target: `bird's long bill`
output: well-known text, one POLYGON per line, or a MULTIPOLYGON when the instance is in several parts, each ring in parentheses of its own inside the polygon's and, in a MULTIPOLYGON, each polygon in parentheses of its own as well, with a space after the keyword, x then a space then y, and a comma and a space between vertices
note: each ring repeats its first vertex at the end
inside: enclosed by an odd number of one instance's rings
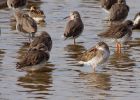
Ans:
POLYGON ((70 16, 66 16, 64 19, 70 18, 70 16))

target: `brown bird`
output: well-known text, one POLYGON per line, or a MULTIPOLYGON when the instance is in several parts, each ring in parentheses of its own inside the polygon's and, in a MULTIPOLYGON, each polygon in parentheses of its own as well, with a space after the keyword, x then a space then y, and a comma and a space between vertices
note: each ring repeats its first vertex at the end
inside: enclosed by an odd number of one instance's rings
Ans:
POLYGON ((52 40, 50 36, 47 32, 43 31, 38 35, 40 36, 36 36, 30 44, 30 48, 33 48, 37 46, 37 45, 42 43, 43 44, 48 48, 48 51, 51 51, 52 47, 52 40))
POLYGON ((7 5, 10 9, 13 8, 11 9, 21 8, 25 7, 27 4, 27 0, 7 0, 7 5))
POLYGON ((17 68, 27 67, 31 66, 44 64, 45 62, 49 60, 50 55, 49 54, 48 48, 43 44, 41 44, 43 43, 39 44, 35 47, 31 49, 28 49, 30 50, 26 52, 21 61, 17 63, 17 68))
POLYGON ((121 48, 121 44, 122 44, 131 39, 133 24, 133 22, 129 20, 125 21, 124 23, 116 25, 112 25, 109 29, 106 29, 108 30, 104 32, 97 35, 103 38, 107 38, 116 42, 117 51, 120 52, 121 48))
POLYGON ((84 25, 82 21, 81 17, 78 11, 72 11, 71 13, 70 11, 70 16, 69 16, 64 19, 69 18, 69 20, 67 24, 65 29, 64 34, 65 39, 69 38, 73 38, 74 40, 74 45, 76 43, 75 39, 80 36, 80 35, 83 31, 84 27, 84 25))
POLYGON ((113 4, 117 3, 118 0, 101 0, 101 6, 106 12, 110 12, 108 11, 111 9, 112 5, 115 5, 113 4))
POLYGON ((124 21, 128 15, 129 9, 128 4, 127 6, 125 0, 118 0, 118 2, 113 5, 112 6, 110 10, 109 19, 109 20, 113 22, 114 21, 124 21))
POLYGON ((29 13, 29 16, 33 18, 37 23, 44 22, 45 22, 45 19, 46 17, 43 11, 39 9, 35 8, 37 7, 31 6, 29 13))
POLYGON ((108 45, 104 42, 100 42, 96 44, 97 45, 93 47, 86 51, 81 55, 79 57, 80 61, 79 64, 83 64, 92 66, 95 72, 96 65, 97 66, 106 62, 108 59, 110 55, 110 51, 108 45))
POLYGON ((17 9, 16 11, 15 9, 15 13, 16 23, 17 21, 16 25, 16 29, 20 32, 22 32, 26 34, 27 32, 29 35, 29 42, 31 37, 32 39, 37 31, 37 24, 34 19, 31 18, 28 14, 24 14, 21 10, 17 9))
POLYGON ((134 23, 133 29, 140 29, 140 12, 139 12, 135 15, 134 19, 133 23, 134 23))

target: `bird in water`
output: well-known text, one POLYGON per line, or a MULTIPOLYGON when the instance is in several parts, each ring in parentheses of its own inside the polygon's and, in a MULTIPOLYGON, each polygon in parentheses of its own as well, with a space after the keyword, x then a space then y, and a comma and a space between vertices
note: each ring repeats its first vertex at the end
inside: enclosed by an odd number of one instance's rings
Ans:
POLYGON ((35 34, 39 36, 36 36, 30 44, 30 48, 33 48, 37 46, 37 45, 42 43, 43 44, 48 48, 48 51, 51 51, 52 47, 52 41, 51 36, 45 31, 40 32, 39 34, 35 34))
POLYGON ((49 60, 50 55, 47 47, 42 43, 39 44, 35 47, 31 49, 28 50, 24 55, 20 62, 17 63, 17 68, 21 68, 26 67, 36 66, 39 65, 39 66, 44 64, 45 62, 49 60))
POLYGON ((101 6, 105 11, 109 13, 110 8, 111 10, 112 5, 115 5, 113 4, 117 3, 118 0, 101 0, 101 6))
POLYGON ((25 7, 27 4, 27 0, 7 0, 7 4, 8 8, 12 9, 21 8, 25 7))
POLYGON ((135 15, 134 19, 133 23, 134 23, 133 29, 140 29, 140 12, 139 12, 135 15))
POLYGON ((103 64, 107 61, 110 55, 110 51, 108 45, 104 42, 100 42, 98 43, 93 47, 83 53, 79 56, 80 61, 79 64, 89 65, 93 67, 95 73, 95 69, 98 65, 103 64))
POLYGON ((114 43, 115 41, 116 43, 117 52, 120 53, 121 51, 121 45, 131 39, 133 24, 134 23, 130 20, 128 20, 120 24, 114 25, 113 25, 106 30, 106 31, 99 34, 97 35, 101 37, 101 38, 108 39, 111 41, 112 39, 114 43))
POLYGON ((14 13, 16 20, 16 30, 18 30, 20 32, 24 33, 24 37, 28 32, 29 36, 29 42, 30 40, 30 39, 34 37, 34 36, 37 31, 37 24, 34 19, 31 18, 28 14, 24 14, 21 10, 18 9, 14 11, 14 13))
POLYGON ((125 20, 128 15, 129 10, 129 6, 127 4, 126 6, 126 1, 124 0, 118 0, 118 2, 113 5, 112 6, 110 10, 109 17, 109 21, 114 22, 121 22, 125 20))
POLYGON ((31 6, 29 13, 28 13, 30 17, 32 17, 37 23, 44 22, 45 22, 45 19, 46 17, 43 11, 39 9, 35 8, 37 7, 31 6))
POLYGON ((84 27, 84 25, 82 21, 81 17, 78 11, 74 11, 70 12, 70 15, 69 16, 64 18, 64 19, 69 18, 69 20, 65 28, 64 35, 65 39, 69 38, 73 38, 74 40, 74 44, 76 44, 76 41, 75 41, 77 37, 79 37, 83 31, 84 27))

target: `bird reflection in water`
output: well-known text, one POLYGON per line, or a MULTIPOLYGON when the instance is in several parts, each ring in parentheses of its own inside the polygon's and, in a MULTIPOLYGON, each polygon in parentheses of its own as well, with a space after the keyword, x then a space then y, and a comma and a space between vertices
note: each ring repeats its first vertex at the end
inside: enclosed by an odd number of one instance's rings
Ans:
POLYGON ((19 92, 25 92, 31 94, 33 95, 31 96, 35 96, 32 98, 38 98, 38 99, 40 98, 45 99, 46 96, 46 95, 50 95, 48 92, 50 87, 52 86, 52 77, 51 72, 52 74, 52 69, 49 69, 48 72, 41 73, 39 72, 28 73, 24 76, 18 78, 17 82, 17 86, 18 85, 24 88, 25 90, 19 92), (43 97, 44 95, 45 97, 43 97))
POLYGON ((85 80, 87 81, 86 84, 90 89, 94 89, 97 88, 103 90, 110 90, 111 88, 111 84, 110 80, 111 82, 110 75, 106 73, 80 73, 80 77, 85 80))
POLYGON ((1 49, 0 50, 0 67, 3 62, 2 60, 3 60, 5 52, 1 49))
POLYGON ((84 46, 80 45, 76 45, 78 44, 74 45, 68 45, 65 47, 64 48, 65 52, 66 51, 65 55, 67 59, 68 60, 65 60, 69 62, 66 64, 73 65, 77 64, 77 61, 75 61, 79 59, 77 59, 79 54, 81 54, 84 50, 85 52, 85 50, 84 46))
POLYGON ((118 70, 116 71, 130 72, 132 71, 133 66, 135 66, 135 62, 134 64, 135 61, 129 57, 132 55, 128 55, 131 53, 125 52, 121 52, 123 53, 119 54, 115 52, 113 55, 111 55, 109 62, 109 64, 107 69, 108 71, 108 67, 110 69, 118 70))

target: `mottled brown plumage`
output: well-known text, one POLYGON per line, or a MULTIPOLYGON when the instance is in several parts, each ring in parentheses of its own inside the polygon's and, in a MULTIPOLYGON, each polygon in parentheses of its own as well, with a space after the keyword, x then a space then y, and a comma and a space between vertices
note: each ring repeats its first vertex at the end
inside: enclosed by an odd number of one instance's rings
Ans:
POLYGON ((52 45, 52 40, 50 36, 47 32, 43 31, 44 32, 41 32, 39 36, 36 36, 33 40, 30 45, 30 48, 36 47, 38 44, 43 43, 48 49, 48 51, 51 51, 52 45))
POLYGON ((26 66, 31 66, 43 63, 47 61, 48 61, 48 60, 50 56, 48 50, 47 52, 47 47, 43 44, 39 44, 35 47, 37 48, 28 49, 30 50, 26 52, 23 57, 21 61, 17 63, 17 68, 28 67, 26 66))
POLYGON ((87 61, 91 59, 97 55, 97 49, 94 47, 92 47, 92 48, 86 51, 80 55, 79 54, 79 59, 82 61, 87 61))
POLYGON ((80 15, 78 11, 73 11, 72 13, 71 11, 69 18, 70 16, 70 19, 67 24, 65 29, 64 34, 65 39, 70 38, 74 38, 74 42, 75 44, 75 39, 80 36, 80 35, 83 31, 84 27, 84 25, 81 19, 80 15))
POLYGON ((29 13, 30 18, 31 17, 38 23, 42 21, 45 21, 46 16, 45 15, 43 11, 39 9, 35 8, 37 7, 31 6, 29 13))
POLYGON ((107 50, 108 52, 109 50, 109 48, 106 43, 102 42, 99 42, 97 45, 91 48, 80 55, 79 54, 79 59, 82 61, 88 61, 95 57, 95 56, 99 56, 98 57, 103 55, 104 52, 99 50, 98 49, 99 46, 101 46, 107 50))
POLYGON ((129 20, 125 21, 124 23, 116 25, 113 25, 108 29, 104 32, 97 35, 104 38, 112 38, 117 39, 122 38, 127 35, 128 35, 128 38, 131 37, 132 33, 133 22, 129 20))
POLYGON ((128 4, 127 6, 125 0, 118 0, 118 3, 116 3, 113 5, 112 6, 110 10, 109 20, 112 21, 121 21, 125 20, 128 15, 129 9, 128 4))
MULTIPOLYGON (((15 15, 17 23, 16 24, 16 28, 19 32, 28 33, 29 33, 29 36, 31 33, 32 37, 34 37, 34 36, 37 31, 37 25, 34 19, 31 18, 28 14, 24 14, 23 12, 19 10, 15 10, 15 15)), ((30 35, 29 39, 31 37, 30 35)))
POLYGON ((80 60, 79 64, 86 64, 92 66, 95 72, 95 68, 97 65, 105 63, 108 59, 110 55, 110 51, 108 45, 104 42, 98 42, 100 43, 96 44, 96 46, 95 46, 90 49, 86 51, 82 54, 79 56, 79 60, 80 60))

